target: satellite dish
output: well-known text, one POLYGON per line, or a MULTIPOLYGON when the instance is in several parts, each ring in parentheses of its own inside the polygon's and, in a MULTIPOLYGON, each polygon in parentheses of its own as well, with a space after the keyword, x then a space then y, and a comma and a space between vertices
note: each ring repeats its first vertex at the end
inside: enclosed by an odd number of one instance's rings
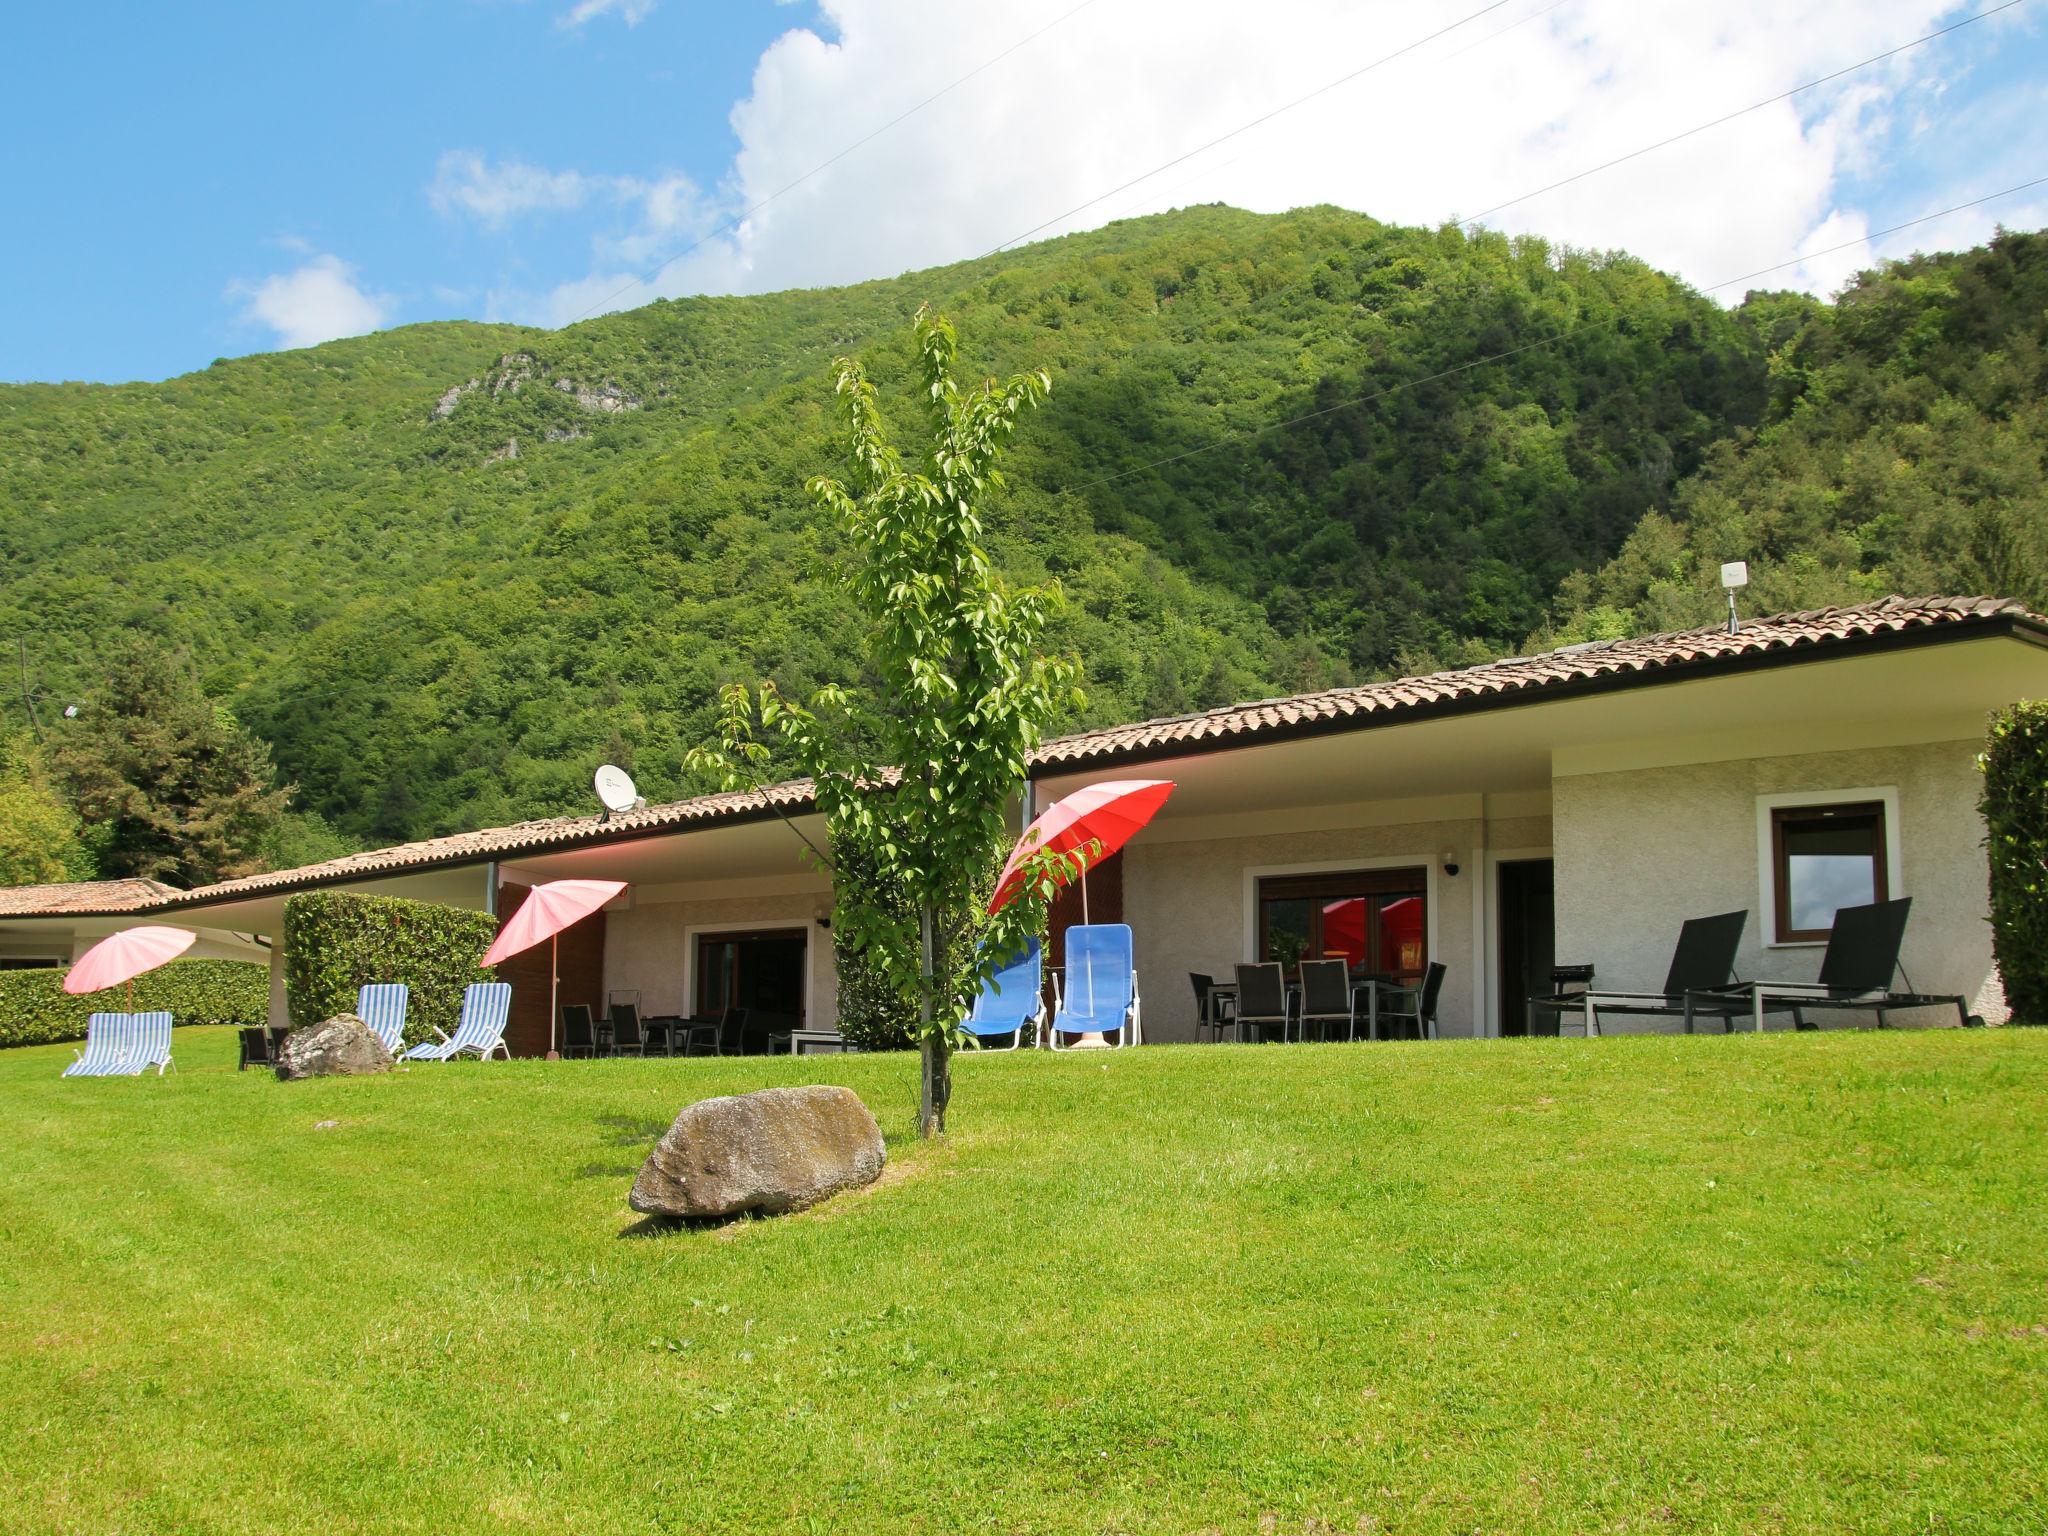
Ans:
POLYGON ((594 777, 596 794, 608 813, 623 812, 634 808, 639 800, 633 779, 623 769, 611 764, 605 764, 598 769, 594 777))

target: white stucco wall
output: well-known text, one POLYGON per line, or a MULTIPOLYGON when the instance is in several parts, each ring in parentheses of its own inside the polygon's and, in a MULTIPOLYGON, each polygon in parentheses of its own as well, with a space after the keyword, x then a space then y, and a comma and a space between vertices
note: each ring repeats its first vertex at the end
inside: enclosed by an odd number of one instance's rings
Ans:
POLYGON ((1187 973, 1204 972, 1226 980, 1236 963, 1253 958, 1255 912, 1248 904, 1248 883, 1262 874, 1344 868, 1420 866, 1427 870, 1430 955, 1448 966, 1439 1006, 1440 1032, 1447 1037, 1485 1032, 1480 1014, 1485 992, 1474 966, 1478 955, 1491 965, 1490 948, 1479 935, 1489 916, 1474 909, 1482 892, 1485 848, 1542 849, 1551 841, 1548 817, 1524 815, 1508 819, 1465 818, 1262 833, 1250 836, 1174 841, 1136 839, 1124 852, 1124 911, 1132 927, 1148 1042, 1186 1041, 1195 1039, 1194 1001, 1187 973), (1456 852, 1459 874, 1445 875, 1442 854, 1456 852))
POLYGON ((830 931, 816 923, 819 912, 830 912, 829 892, 665 901, 638 901, 630 908, 606 913, 605 980, 606 990, 639 990, 643 1015, 690 1014, 694 978, 693 931, 765 928, 805 928, 809 999, 806 1028, 834 1028, 837 1022, 837 976, 830 931))
MULTIPOLYGON (((1900 883, 1890 894, 1915 899, 1901 958, 1917 990, 1963 993, 1987 1019, 2003 1019, 2006 1011, 1992 960, 1975 741, 1954 742, 1557 776, 1552 794, 1557 906, 1556 954, 1560 963, 1593 962, 1602 987, 1651 988, 1661 986, 1680 924, 1688 917, 1742 908, 1751 913, 1738 963, 1738 976, 1804 981, 1817 975, 1822 945, 1767 945, 1757 831, 1759 797, 1790 792, 1896 788, 1899 823, 1886 830, 1899 856, 1900 883)), ((1953 1023, 1953 1014, 1906 1014, 1901 1023, 1953 1023)), ((1823 1024, 1870 1022, 1858 1014, 1818 1015, 1823 1024)))

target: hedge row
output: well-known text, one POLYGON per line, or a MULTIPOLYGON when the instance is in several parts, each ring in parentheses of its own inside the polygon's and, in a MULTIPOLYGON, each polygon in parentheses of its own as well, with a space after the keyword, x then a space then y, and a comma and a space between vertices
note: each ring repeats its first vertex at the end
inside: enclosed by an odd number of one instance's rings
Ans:
POLYGON ((1990 907, 1994 949, 2007 1000, 2015 1022, 2048 1024, 2048 701, 2018 703, 1994 714, 1981 764, 1985 778, 1982 802, 1990 877, 1990 907))
POLYGON ((410 1044, 432 1038, 436 1027, 452 1036, 457 1027, 464 990, 473 982, 494 980, 494 973, 477 965, 497 934, 497 921, 491 914, 404 899, 322 891, 292 896, 284 906, 283 938, 288 1010, 294 1028, 315 1023, 355 1008, 360 987, 367 983, 405 982, 410 990, 405 1037, 410 1044))
MULTIPOLYGON (((202 1024, 257 1025, 267 1020, 269 988, 268 967, 251 961, 198 959, 177 961, 136 979, 133 994, 134 1011, 171 1010, 175 1026, 202 1024)), ((127 987, 77 997, 62 992, 62 981, 68 967, 0 971, 0 1046, 30 1045, 84 1039, 90 1013, 130 1010, 127 987)))

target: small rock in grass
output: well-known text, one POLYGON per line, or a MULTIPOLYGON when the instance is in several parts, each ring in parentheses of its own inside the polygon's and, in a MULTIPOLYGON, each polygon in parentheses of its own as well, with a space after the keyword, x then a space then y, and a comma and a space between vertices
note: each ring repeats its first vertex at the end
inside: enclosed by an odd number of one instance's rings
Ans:
POLYGON ((333 1120, 327 1120, 316 1123, 314 1130, 324 1130, 337 1128, 340 1122, 333 1120))
POLYGON ((846 1189, 865 1186, 879 1177, 885 1161, 883 1138, 872 1115, 856 1094, 842 1087, 812 1086, 774 1089, 705 1100, 684 1109, 650 1155, 631 1188, 630 1205, 641 1214, 686 1219, 722 1218, 749 1212, 770 1215, 802 1210, 846 1189))
POLYGON ((276 1071, 280 1080, 329 1075, 359 1075, 391 1071, 394 1064, 392 1055, 364 1021, 352 1014, 341 1014, 316 1025, 290 1031, 279 1049, 276 1071))

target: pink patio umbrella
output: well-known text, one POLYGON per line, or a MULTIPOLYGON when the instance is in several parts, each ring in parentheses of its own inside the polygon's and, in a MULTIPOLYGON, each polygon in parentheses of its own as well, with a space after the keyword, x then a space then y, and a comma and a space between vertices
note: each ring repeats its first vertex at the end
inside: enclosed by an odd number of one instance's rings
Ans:
POLYGON ((479 964, 486 968, 536 945, 544 939, 551 941, 550 1029, 550 1057, 557 1055, 556 1030, 559 933, 602 907, 627 888, 627 882, 583 879, 565 879, 533 886, 516 914, 507 922, 479 964))
POLYGON ((128 983, 129 1008, 133 1008, 133 978, 154 969, 179 956, 197 940, 196 932, 165 926, 139 926, 112 935, 92 947, 74 963, 61 985, 67 994, 85 994, 128 983))
MULTIPOLYGON (((1085 849, 1089 866, 1115 853, 1151 820, 1175 788, 1174 781, 1108 781, 1087 786, 1065 797, 1036 818, 1024 832, 1005 865, 988 909, 992 915, 1006 905, 1024 885, 1023 864, 1038 852, 1048 848, 1063 854, 1085 849)), ((1086 865, 1081 874, 1084 926, 1087 922, 1086 865)))

